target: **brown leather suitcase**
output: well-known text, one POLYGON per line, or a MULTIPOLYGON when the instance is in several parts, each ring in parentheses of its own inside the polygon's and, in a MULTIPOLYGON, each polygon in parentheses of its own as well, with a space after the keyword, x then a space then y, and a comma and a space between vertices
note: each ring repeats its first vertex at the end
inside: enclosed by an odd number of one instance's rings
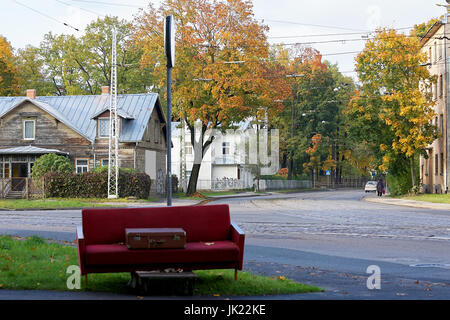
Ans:
POLYGON ((167 249, 171 248, 176 249, 185 248, 186 240, 186 233, 183 229, 179 228, 126 228, 125 231, 126 240, 126 244, 129 249, 154 249, 158 248, 167 249))

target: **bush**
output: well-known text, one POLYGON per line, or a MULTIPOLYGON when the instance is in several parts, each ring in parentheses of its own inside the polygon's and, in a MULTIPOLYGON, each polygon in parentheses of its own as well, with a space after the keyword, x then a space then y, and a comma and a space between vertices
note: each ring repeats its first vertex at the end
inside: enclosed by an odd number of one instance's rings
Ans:
POLYGON ((70 160, 67 157, 58 155, 54 153, 50 153, 41 156, 37 158, 33 165, 32 170, 32 177, 35 179, 39 179, 43 176, 48 172, 57 172, 70 173, 75 171, 74 167, 70 160))
MULTIPOLYGON (((119 167, 119 173, 137 174, 138 173, 136 169, 124 167, 119 167)), ((100 167, 95 167, 92 171, 92 172, 97 173, 101 173, 108 172, 108 166, 98 166, 100 167)), ((113 169, 114 171, 114 168, 113 169)))
MULTIPOLYGON (((46 197, 79 198, 106 198, 108 193, 108 172, 103 170, 103 172, 88 172, 79 174, 71 173, 60 173, 50 172, 44 175, 44 191, 46 197)), ((125 197, 148 198, 150 190, 151 182, 150 178, 147 174, 141 173, 128 173, 121 170, 119 173, 119 197, 125 197)))

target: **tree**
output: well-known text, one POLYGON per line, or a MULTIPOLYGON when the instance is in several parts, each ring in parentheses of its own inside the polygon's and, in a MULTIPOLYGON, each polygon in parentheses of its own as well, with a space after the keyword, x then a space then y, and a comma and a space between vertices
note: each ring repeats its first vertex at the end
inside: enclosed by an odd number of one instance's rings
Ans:
POLYGON ((9 42, 4 37, 0 36, 0 96, 10 96, 19 95, 20 91, 19 88, 19 80, 17 74, 17 69, 12 51, 12 48, 9 42))
POLYGON ((45 173, 50 172, 54 172, 69 173, 74 172, 74 167, 70 160, 67 157, 55 154, 56 153, 51 153, 40 156, 34 163, 32 169, 32 178, 38 179, 42 177, 45 173))
MULTIPOLYGON (((47 85, 43 90, 47 92, 48 83, 52 83, 51 93, 59 95, 78 95, 89 94, 93 95, 101 93, 101 86, 110 85, 111 65, 112 30, 117 29, 118 93, 137 93, 146 92, 154 86, 151 68, 139 69, 139 63, 143 50, 130 39, 132 29, 130 23, 124 20, 120 20, 116 17, 107 17, 92 22, 87 26, 83 35, 78 38, 72 35, 56 35, 50 32, 46 34, 38 49, 30 48, 20 54, 31 58, 24 60, 22 65, 27 70, 34 71, 40 63, 40 72, 45 72, 46 77, 41 77, 47 85), (32 57, 36 50, 36 55, 32 57)), ((39 73, 33 72, 31 78, 39 73)))
POLYGON ((55 93, 55 89, 51 79, 47 77, 43 58, 40 54, 40 49, 29 45, 22 49, 18 49, 16 57, 17 65, 18 75, 21 80, 20 90, 22 95, 25 95, 27 89, 35 89, 41 95, 51 95, 55 93))
POLYGON ((419 24, 414 25, 414 27, 411 31, 410 34, 419 38, 419 39, 425 36, 426 34, 429 30, 435 23, 439 21, 439 19, 437 18, 433 18, 426 22, 419 24))
POLYGON ((425 154, 426 147, 437 138, 437 131, 435 126, 431 123, 434 116, 433 103, 430 92, 431 85, 437 79, 430 75, 428 69, 420 66, 428 60, 426 54, 420 52, 419 39, 400 34, 393 30, 379 30, 375 38, 367 42, 364 50, 356 59, 356 67, 362 86, 356 93, 349 106, 349 113, 354 121, 353 129, 362 140, 370 142, 380 160, 379 171, 385 171, 402 163, 409 166, 412 186, 416 186, 416 177, 414 159, 419 154, 425 154))
POLYGON ((337 66, 323 61, 319 51, 307 47, 295 47, 289 50, 281 48, 275 48, 274 56, 285 68, 293 98, 285 103, 286 107, 276 118, 276 125, 281 131, 282 140, 286 142, 282 151, 284 155, 283 166, 288 165, 288 180, 305 170, 311 173, 312 178, 321 170, 332 170, 332 177, 337 181, 342 177, 342 162, 346 160, 344 151, 346 129, 345 131, 346 117, 342 113, 343 107, 349 99, 353 91, 354 85, 352 79, 339 73, 337 66), (316 135, 320 136, 320 146, 313 141, 316 135), (308 150, 312 150, 314 147, 314 161, 310 161, 312 156, 308 150))
POLYGON ((289 93, 283 79, 280 75, 281 69, 269 61, 269 47, 266 36, 268 28, 254 19, 251 2, 246 0, 228 0, 224 1, 210 0, 166 0, 158 11, 151 5, 136 18, 135 23, 136 30, 135 37, 138 44, 143 47, 144 52, 141 62, 143 66, 155 66, 155 74, 162 93, 166 79, 164 51, 163 46, 163 18, 172 13, 177 24, 176 45, 176 64, 173 75, 173 109, 174 117, 185 122, 190 131, 190 139, 194 149, 194 163, 190 178, 187 194, 194 194, 203 156, 215 138, 211 133, 212 129, 226 130, 249 116, 254 116, 261 112, 262 107, 271 115, 282 108, 282 103, 273 101, 284 100, 289 93), (196 120, 199 124, 199 129, 195 128, 196 120))

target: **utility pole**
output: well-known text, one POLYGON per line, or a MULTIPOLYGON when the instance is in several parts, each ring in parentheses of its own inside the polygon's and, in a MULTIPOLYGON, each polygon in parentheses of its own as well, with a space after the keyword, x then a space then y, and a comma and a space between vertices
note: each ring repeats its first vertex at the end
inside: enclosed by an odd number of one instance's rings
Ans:
POLYGON ((175 59, 175 25, 173 15, 168 15, 165 20, 164 36, 165 44, 165 51, 167 62, 166 66, 167 68, 167 131, 166 129, 167 141, 167 206, 172 206, 172 188, 171 153, 171 117, 172 119, 171 110, 172 79, 172 69, 174 65, 175 59))
POLYGON ((117 69, 116 30, 117 29, 113 28, 112 35, 112 46, 111 69, 111 80, 110 103, 110 121, 109 142, 108 165, 108 198, 118 198, 118 170, 119 164, 118 151, 119 133, 117 113, 117 69))

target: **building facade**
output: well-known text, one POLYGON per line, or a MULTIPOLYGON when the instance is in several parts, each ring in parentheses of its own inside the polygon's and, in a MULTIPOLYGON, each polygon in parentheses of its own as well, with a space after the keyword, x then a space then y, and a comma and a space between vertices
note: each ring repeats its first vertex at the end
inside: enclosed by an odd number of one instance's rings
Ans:
POLYGON ((448 80, 449 74, 449 48, 450 42, 447 37, 450 37, 450 27, 447 16, 443 21, 439 21, 435 23, 421 40, 421 50, 427 54, 428 58, 428 63, 423 66, 429 69, 430 73, 436 76, 437 80, 436 84, 431 85, 432 95, 435 102, 434 110, 436 114, 432 124, 436 125, 440 133, 440 137, 427 147, 427 157, 420 156, 420 175, 422 186, 422 192, 429 193, 447 193, 449 182, 450 157, 448 145, 448 137, 450 126, 448 97, 449 98, 448 80))
MULTIPOLYGON (((77 173, 87 172, 96 167, 108 165, 109 147, 109 87, 102 87, 102 95, 80 96, 36 96, 35 90, 27 90, 27 97, 0 97, 0 178, 6 179, 30 177, 34 161, 43 154, 54 153, 67 156, 73 163, 77 173)), ((164 178, 166 158, 165 120, 157 94, 130 94, 118 95, 119 139, 119 166, 131 168, 147 173, 153 181, 152 190, 163 193, 164 178)))
MULTIPOLYGON (((197 190, 215 190, 246 189, 254 187, 256 175, 256 166, 249 164, 248 156, 245 152, 245 133, 252 129, 251 121, 244 121, 236 126, 236 129, 228 130, 225 133, 216 135, 214 140, 204 155, 201 165, 197 185, 197 190)), ((172 173, 176 175, 179 179, 179 185, 182 190, 186 190, 194 162, 194 149, 191 143, 189 129, 185 127, 183 136, 183 129, 179 121, 172 123, 172 173)))

